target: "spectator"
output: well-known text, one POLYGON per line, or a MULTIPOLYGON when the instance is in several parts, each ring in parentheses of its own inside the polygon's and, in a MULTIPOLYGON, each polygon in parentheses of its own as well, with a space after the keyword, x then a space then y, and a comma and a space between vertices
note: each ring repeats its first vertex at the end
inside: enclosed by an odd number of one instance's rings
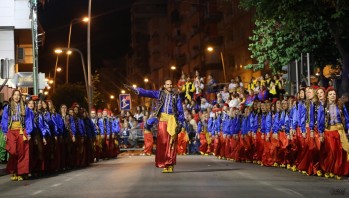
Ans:
POLYGON ((225 101, 223 102, 227 102, 230 95, 228 91, 228 88, 225 86, 224 85, 222 92, 221 90, 222 99, 225 101))
POLYGON ((211 108, 212 107, 211 104, 209 104, 205 98, 201 98, 201 102, 200 109, 202 111, 206 110, 207 108, 211 108))
POLYGON ((232 93, 231 96, 232 98, 229 102, 229 107, 231 108, 235 108, 233 107, 238 108, 239 108, 239 104, 240 102, 238 96, 238 94, 236 93, 232 93))
POLYGON ((136 109, 136 113, 134 114, 134 118, 140 122, 144 121, 143 120, 144 114, 143 116, 142 107, 141 106, 137 106, 136 109))
POLYGON ((234 79, 231 79, 231 81, 228 86, 228 90, 230 91, 237 88, 237 84, 234 79))
POLYGON ((138 142, 138 134, 139 134, 141 129, 140 126, 138 122, 138 120, 134 119, 132 119, 132 126, 129 132, 129 134, 128 141, 132 148, 135 148, 137 146, 138 142))
POLYGON ((208 75, 207 79, 206 90, 206 95, 207 100, 212 101, 216 100, 215 99, 215 97, 217 90, 217 83, 215 79, 213 79, 212 75, 208 75))
POLYGON ((235 79, 235 81, 237 85, 237 87, 244 87, 244 85, 242 81, 240 76, 236 76, 235 79))

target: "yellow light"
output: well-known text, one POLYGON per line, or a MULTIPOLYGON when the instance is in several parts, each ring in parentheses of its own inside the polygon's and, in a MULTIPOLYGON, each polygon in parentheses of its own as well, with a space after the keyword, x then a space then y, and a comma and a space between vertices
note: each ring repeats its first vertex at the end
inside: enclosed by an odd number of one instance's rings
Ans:
POLYGON ((63 71, 62 70, 61 66, 60 68, 59 66, 56 71, 59 72, 63 71))
POLYGON ((51 80, 50 79, 49 84, 53 84, 53 80, 51 80))
POLYGON ((63 52, 61 49, 57 49, 53 51, 57 54, 59 54, 63 52))
POLYGON ((44 95, 48 95, 48 91, 46 91, 45 90, 44 95))
POLYGON ((176 66, 171 66, 171 70, 176 70, 176 66))
POLYGON ((47 78, 45 78, 45 82, 48 82, 50 80, 47 78))
POLYGON ((112 95, 111 94, 110 99, 114 99, 114 95, 112 95))
POLYGON ((47 89, 51 89, 51 87, 49 86, 47 86, 47 89))
POLYGON ((84 22, 88 22, 89 20, 89 18, 87 17, 85 17, 81 20, 84 22))
POLYGON ((69 49, 66 53, 67 55, 71 55, 72 53, 71 49, 70 51, 69 49))
POLYGON ((145 82, 147 83, 148 81, 149 83, 149 79, 147 78, 145 78, 144 81, 145 82))
POLYGON ((137 88, 137 85, 135 84, 131 85, 134 87, 132 88, 137 88))
POLYGON ((121 90, 121 93, 124 94, 125 94, 125 90, 121 90))
POLYGON ((212 52, 214 50, 213 47, 209 46, 208 48, 207 46, 207 51, 212 52))

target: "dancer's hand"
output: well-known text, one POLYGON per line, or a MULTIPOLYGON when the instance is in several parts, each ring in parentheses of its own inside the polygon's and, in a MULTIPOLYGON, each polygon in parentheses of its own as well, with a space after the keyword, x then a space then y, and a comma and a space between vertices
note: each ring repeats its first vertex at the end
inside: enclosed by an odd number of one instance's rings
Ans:
POLYGON ((44 137, 43 139, 43 144, 46 145, 47 143, 46 139, 44 137))
POLYGON ((7 140, 7 136, 8 135, 4 134, 4 139, 6 143, 7 140))

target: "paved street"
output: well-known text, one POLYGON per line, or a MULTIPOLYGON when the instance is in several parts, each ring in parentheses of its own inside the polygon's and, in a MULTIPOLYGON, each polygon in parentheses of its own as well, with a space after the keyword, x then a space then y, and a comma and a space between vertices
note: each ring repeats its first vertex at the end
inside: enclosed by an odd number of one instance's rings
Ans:
POLYGON ((349 197, 349 180, 346 178, 339 181, 332 179, 319 178, 314 176, 310 177, 279 168, 261 167, 257 165, 218 160, 212 156, 179 156, 177 161, 178 165, 175 168, 175 173, 171 174, 163 174, 160 169, 154 168, 154 156, 122 156, 115 160, 102 161, 84 169, 76 170, 48 177, 20 182, 11 182, 8 175, 0 177, 0 197, 21 197, 25 196, 40 197, 258 197, 280 197, 284 198, 291 197, 349 197))

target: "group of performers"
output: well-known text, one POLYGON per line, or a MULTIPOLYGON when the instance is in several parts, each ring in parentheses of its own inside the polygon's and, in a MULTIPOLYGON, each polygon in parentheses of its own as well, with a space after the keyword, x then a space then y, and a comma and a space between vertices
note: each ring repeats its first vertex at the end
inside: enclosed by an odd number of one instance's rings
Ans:
POLYGON ((50 173, 70 169, 84 167, 91 163, 100 159, 111 158, 116 158, 119 152, 118 140, 116 135, 120 130, 119 121, 106 109, 98 111, 92 110, 90 116, 88 112, 75 103, 69 108, 63 103, 57 113, 51 100, 40 100, 34 101, 32 97, 26 101, 19 90, 14 90, 8 104, 4 108, 1 124, 1 128, 6 141, 6 149, 9 154, 9 158, 7 164, 7 172, 11 174, 11 180, 16 181, 21 181, 29 175, 35 176, 44 173, 50 173))
POLYGON ((253 105, 240 108, 229 108, 226 104, 222 109, 217 108, 209 109, 204 111, 198 124, 198 129, 200 144, 200 153, 204 155, 212 154, 216 156, 220 159, 228 159, 240 162, 250 162, 257 163, 263 166, 286 167, 291 170, 298 171, 308 175, 315 175, 328 177, 335 177, 338 179, 349 174, 349 165, 348 161, 349 145, 347 135, 349 127, 349 117, 348 112, 344 105, 338 102, 336 91, 332 88, 321 88, 308 87, 300 90, 297 97, 290 97, 280 100, 277 99, 261 101, 257 99, 253 101, 253 105))

